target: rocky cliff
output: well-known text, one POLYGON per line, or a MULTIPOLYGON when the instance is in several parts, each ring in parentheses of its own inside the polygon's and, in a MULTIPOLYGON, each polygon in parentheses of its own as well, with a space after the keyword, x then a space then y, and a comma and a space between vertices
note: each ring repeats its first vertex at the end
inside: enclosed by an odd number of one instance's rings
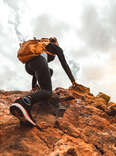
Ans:
POLYGON ((16 118, 11 115, 9 111, 9 107, 14 100, 18 97, 23 96, 30 92, 14 91, 0 91, 0 156, 103 156, 116 156, 116 103, 110 102, 110 97, 100 92, 96 97, 91 93, 90 94, 90 89, 79 84, 75 88, 71 87, 69 89, 57 88, 54 92, 53 96, 47 103, 47 101, 36 103, 33 107, 32 113, 38 124, 41 128, 41 131, 35 127, 31 128, 23 126, 20 126, 19 122, 16 118), (59 103, 66 108, 66 110, 63 117, 59 117, 58 112, 58 105, 59 103))

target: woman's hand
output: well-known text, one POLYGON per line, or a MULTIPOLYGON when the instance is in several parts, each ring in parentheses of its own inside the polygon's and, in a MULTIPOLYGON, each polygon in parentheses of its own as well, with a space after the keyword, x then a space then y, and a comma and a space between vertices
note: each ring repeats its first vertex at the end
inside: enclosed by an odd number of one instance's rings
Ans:
POLYGON ((74 81, 73 83, 72 81, 72 86, 75 88, 77 85, 78 84, 74 81))

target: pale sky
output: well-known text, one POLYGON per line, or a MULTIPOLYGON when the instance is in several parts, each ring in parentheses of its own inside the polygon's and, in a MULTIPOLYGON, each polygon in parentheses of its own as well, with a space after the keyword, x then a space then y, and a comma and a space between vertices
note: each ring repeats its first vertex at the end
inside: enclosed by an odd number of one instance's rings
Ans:
MULTIPOLYGON (((0 49, 1 47, 0 58, 1 65, 0 72, 0 89, 9 90, 31 90, 31 76, 25 72, 24 65, 19 62, 17 58, 17 51, 19 47, 19 43, 25 40, 32 39, 34 36, 38 38, 56 36, 63 50, 67 60, 77 82, 90 88, 91 92, 96 96, 99 92, 103 92, 111 96, 111 100, 116 102, 116 87, 115 89, 116 81, 116 15, 116 0, 85 0, 58 0, 43 1, 35 0, 0 0, 0 49)), ((52 80, 53 84, 53 88, 60 87, 68 88, 71 84, 71 83, 56 57, 56 60, 48 66, 53 67, 54 73, 52 80)))

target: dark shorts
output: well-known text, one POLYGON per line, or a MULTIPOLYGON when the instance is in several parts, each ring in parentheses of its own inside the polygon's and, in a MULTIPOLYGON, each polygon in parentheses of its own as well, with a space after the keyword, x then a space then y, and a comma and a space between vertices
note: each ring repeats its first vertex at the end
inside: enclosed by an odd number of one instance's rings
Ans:
POLYGON ((28 73, 32 75, 36 75, 35 76, 39 84, 41 89, 52 91, 51 75, 50 70, 48 66, 48 64, 46 60, 43 56, 38 56, 33 59, 29 61, 25 64, 25 68, 28 73))

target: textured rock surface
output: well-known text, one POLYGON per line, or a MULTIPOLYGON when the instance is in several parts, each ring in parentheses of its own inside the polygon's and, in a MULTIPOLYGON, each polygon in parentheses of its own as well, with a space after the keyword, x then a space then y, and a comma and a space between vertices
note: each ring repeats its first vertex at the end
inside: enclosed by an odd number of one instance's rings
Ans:
POLYGON ((95 97, 94 95, 90 93, 90 89, 78 84, 75 88, 71 87, 68 89, 58 88, 54 91, 54 95, 48 102, 44 102, 36 103, 33 107, 32 113, 40 127, 42 128, 42 132, 36 128, 20 127, 19 121, 9 113, 9 107, 14 100, 18 97, 23 96, 30 92, 12 91, 6 92, 1 90, 0 93, 0 156, 103 156, 116 156, 116 103, 109 102, 110 97, 102 93, 95 97), (66 110, 63 117, 56 118, 57 107, 58 99, 62 97, 71 97, 71 96, 75 99, 71 100, 62 102, 61 103, 66 106, 66 110))

